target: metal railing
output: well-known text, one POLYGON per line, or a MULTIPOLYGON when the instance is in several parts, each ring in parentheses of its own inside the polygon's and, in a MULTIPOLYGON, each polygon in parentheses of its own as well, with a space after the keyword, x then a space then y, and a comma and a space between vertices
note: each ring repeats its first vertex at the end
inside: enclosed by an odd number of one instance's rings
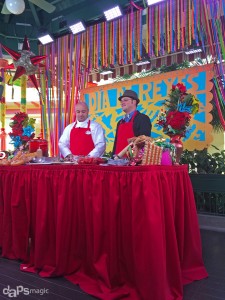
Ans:
POLYGON ((225 216, 225 175, 213 174, 190 174, 190 176, 194 192, 195 199, 196 203, 197 212, 201 214, 215 215, 220 216, 225 216))

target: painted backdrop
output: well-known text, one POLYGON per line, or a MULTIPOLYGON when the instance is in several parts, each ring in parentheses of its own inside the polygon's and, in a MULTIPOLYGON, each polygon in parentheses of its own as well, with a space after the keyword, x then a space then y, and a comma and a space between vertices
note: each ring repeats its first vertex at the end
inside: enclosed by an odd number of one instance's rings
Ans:
POLYGON ((105 131, 107 142, 107 151, 111 151, 115 135, 116 123, 121 119, 124 114, 120 106, 120 102, 118 101, 118 97, 123 94, 124 90, 129 89, 136 91, 139 96, 140 102, 138 106, 139 111, 146 114, 150 117, 152 124, 152 137, 155 138, 161 137, 168 138, 168 136, 164 135, 161 128, 156 124, 159 111, 164 107, 162 102, 167 98, 173 83, 174 84, 181 82, 186 86, 187 92, 195 95, 200 101, 200 108, 198 113, 192 117, 190 129, 183 140, 185 149, 192 150, 196 149, 200 150, 210 145, 212 141, 212 126, 210 123, 212 116, 210 113, 212 106, 210 102, 212 99, 212 93, 210 92, 213 86, 211 80, 213 77, 213 65, 205 65, 207 66, 196 67, 147 77, 138 79, 121 82, 103 86, 89 88, 81 91, 81 99, 85 101, 89 106, 91 118, 102 124, 105 131))

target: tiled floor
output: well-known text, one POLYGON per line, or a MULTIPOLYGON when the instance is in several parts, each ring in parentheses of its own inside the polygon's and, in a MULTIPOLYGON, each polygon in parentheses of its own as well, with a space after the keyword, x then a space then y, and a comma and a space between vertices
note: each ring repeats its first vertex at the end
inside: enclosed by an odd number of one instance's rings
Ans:
MULTIPOLYGON (((58 278, 42 278, 35 274, 22 272, 19 269, 19 262, 5 259, 1 258, 0 261, 0 299, 23 299, 54 300, 91 300, 95 299, 79 289, 79 287, 73 284, 62 277, 58 278), (22 286, 29 289, 39 289, 43 291, 43 295, 33 293, 28 296, 21 293, 16 297, 9 297, 3 294, 3 289, 7 288, 7 285, 14 289, 19 286, 22 286), (46 294, 46 289, 48 291, 46 294)), ((8 291, 4 290, 5 294, 8 291)))
POLYGON ((202 243, 203 251, 203 257, 207 271, 208 271, 209 277, 203 280, 194 282, 184 287, 184 300, 225 300, 225 232, 204 230, 201 230, 202 243))
MULTIPOLYGON (((87 300, 96 299, 82 292, 78 286, 74 285, 63 278, 41 278, 37 275, 29 273, 24 273, 19 270, 19 262, 0 258, 0 299, 26 299, 71 300, 87 300), (33 294, 28 296, 9 297, 3 294, 3 290, 8 286, 14 287, 20 285, 28 288, 41 289, 48 289, 50 293, 46 293, 42 296, 33 294)), ((201 230, 203 250, 203 256, 206 268, 209 274, 209 278, 196 282, 190 284, 184 287, 184 300, 225 300, 225 232, 206 230, 201 230)))

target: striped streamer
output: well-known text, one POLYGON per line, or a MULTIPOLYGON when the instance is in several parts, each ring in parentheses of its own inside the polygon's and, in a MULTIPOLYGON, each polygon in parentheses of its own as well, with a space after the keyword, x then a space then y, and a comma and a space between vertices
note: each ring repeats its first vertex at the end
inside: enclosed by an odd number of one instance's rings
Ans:
MULTIPOLYGON (((214 59, 218 61, 217 68, 217 94, 222 95, 218 99, 217 105, 218 111, 224 109, 224 87, 219 80, 224 79, 225 39, 225 0, 167 0, 153 6, 148 7, 144 10, 133 11, 123 17, 109 23, 103 22, 89 27, 86 32, 74 36, 70 35, 58 38, 54 43, 39 47, 40 54, 47 55, 45 72, 40 74, 42 121, 43 136, 48 139, 52 155, 57 154, 58 149, 57 142, 65 126, 72 122, 75 102, 79 100, 80 90, 87 86, 89 71, 111 65, 125 65, 141 58, 143 45, 149 57, 164 55, 184 49, 188 46, 201 45, 205 54, 211 54, 214 59)), ((221 120, 223 114, 220 114, 221 120)))

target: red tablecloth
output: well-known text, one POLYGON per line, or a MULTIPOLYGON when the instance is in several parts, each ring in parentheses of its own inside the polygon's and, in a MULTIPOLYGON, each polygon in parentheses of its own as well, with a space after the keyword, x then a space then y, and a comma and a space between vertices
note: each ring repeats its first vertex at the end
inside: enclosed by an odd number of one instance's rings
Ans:
POLYGON ((105 300, 126 298, 132 300, 136 299, 147 300, 151 299, 162 300, 182 299, 183 284, 208 277, 203 262, 200 236, 195 205, 192 188, 186 166, 111 167, 97 166, 62 166, 58 165, 46 166, 37 166, 5 167, 0 167, 0 241, 2 248, 2 255, 7 258, 24 260, 25 264, 21 266, 21 270, 39 272, 40 276, 64 276, 73 282, 79 284, 83 290, 101 299, 105 300))

